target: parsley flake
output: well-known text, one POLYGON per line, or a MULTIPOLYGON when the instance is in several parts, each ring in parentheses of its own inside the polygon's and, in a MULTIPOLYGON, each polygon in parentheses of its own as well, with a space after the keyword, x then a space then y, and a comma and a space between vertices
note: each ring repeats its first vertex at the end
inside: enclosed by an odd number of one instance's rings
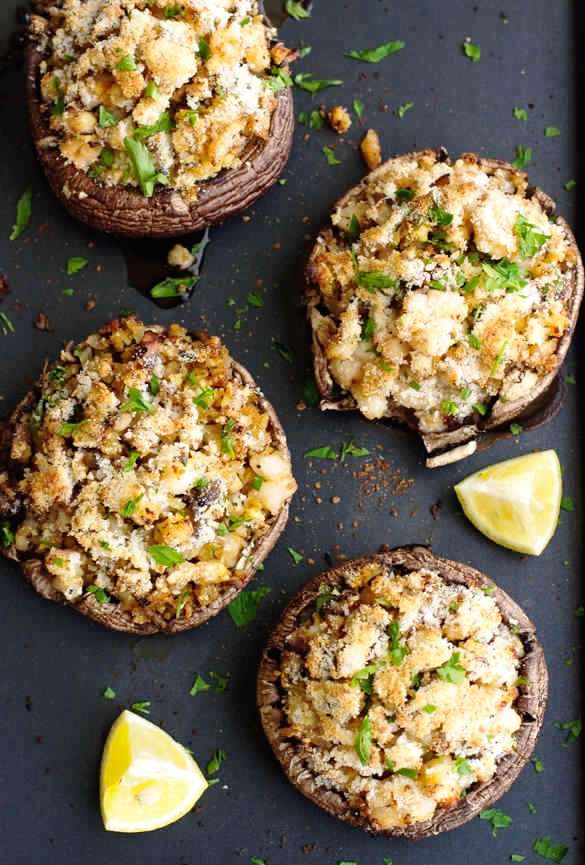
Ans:
POLYGON ((28 187, 20 197, 17 203, 16 212, 16 218, 9 237, 10 240, 16 240, 26 229, 29 225, 32 213, 32 187, 28 187))
POLYGON ((358 61, 370 63, 378 63, 387 57, 400 51, 405 47, 405 42, 400 40, 395 40, 384 43, 373 49, 353 50, 348 51, 345 56, 358 61))
POLYGON ((261 586, 256 589, 244 589, 228 606, 228 611, 234 623, 238 627, 243 627, 251 623, 256 617, 259 604, 271 591, 268 586, 261 586))

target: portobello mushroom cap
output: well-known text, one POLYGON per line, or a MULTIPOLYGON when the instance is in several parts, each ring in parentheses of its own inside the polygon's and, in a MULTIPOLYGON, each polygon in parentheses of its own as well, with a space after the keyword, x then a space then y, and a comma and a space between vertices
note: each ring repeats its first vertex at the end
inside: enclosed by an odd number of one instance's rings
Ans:
MULTIPOLYGON (((348 561, 310 580, 288 605, 263 652, 257 679, 257 700, 262 726, 272 749, 288 779, 302 794, 328 813, 370 834, 419 840, 459 827, 496 802, 510 787, 529 760, 543 722, 548 690, 548 675, 543 649, 536 636, 534 626, 520 607, 488 577, 468 565, 436 556, 427 547, 411 546, 348 561), (432 819, 382 830, 369 815, 367 804, 356 792, 352 803, 344 790, 330 783, 320 785, 308 761, 312 748, 302 734, 295 736, 285 710, 285 693, 281 680, 281 660, 285 651, 305 656, 310 648, 291 636, 303 621, 310 622, 318 597, 337 592, 341 595, 351 587, 346 577, 370 565, 385 567, 400 575, 423 569, 435 572, 447 585, 482 589, 495 601, 504 625, 509 626, 522 642, 524 653, 518 665, 522 679, 522 690, 513 705, 522 720, 516 735, 517 749, 499 759, 494 776, 487 783, 474 782, 452 806, 437 807, 432 819)), ((434 705, 424 710, 437 710, 434 705)))
MULTIPOLYGON (((39 404, 50 368, 45 367, 41 377, 18 405, 0 432, 0 524, 3 530, 0 551, 9 559, 19 563, 26 580, 43 598, 70 606, 84 615, 113 630, 144 635, 159 633, 171 634, 189 630, 207 621, 223 609, 248 585, 284 530, 288 519, 290 502, 297 486, 290 474, 288 493, 277 513, 265 513, 265 531, 251 541, 247 549, 244 566, 232 568, 232 576, 218 587, 217 597, 201 606, 195 601, 193 584, 187 613, 183 611, 170 616, 150 606, 146 598, 134 598, 128 603, 127 592, 122 604, 110 588, 108 601, 104 602, 84 584, 82 595, 69 601, 55 586, 55 576, 49 573, 44 559, 36 551, 20 552, 15 541, 15 535, 27 514, 27 501, 17 487, 23 475, 23 466, 11 453, 14 441, 22 442, 26 439, 31 413, 39 404), (6 543, 5 527, 9 527, 11 543, 6 543)), ((229 357, 225 379, 236 388, 247 387, 255 395, 257 410, 267 416, 266 430, 270 440, 269 449, 290 463, 290 456, 284 431, 273 406, 265 399, 248 370, 229 357)), ((146 358, 145 365, 152 369, 152 357, 158 353, 158 346, 169 338, 169 330, 157 325, 145 327, 143 340, 136 347, 136 357, 146 358)), ((100 336, 127 326, 129 319, 115 320, 100 330, 100 336)), ((83 450, 83 457, 90 465, 101 458, 100 449, 90 447, 83 450)), ((214 340, 202 332, 187 335, 194 340, 214 340)), ((191 491, 187 506, 192 505, 191 512, 195 512, 197 500, 191 491)), ((70 358, 74 345, 65 346, 64 355, 70 358)), ((66 533, 70 525, 64 531, 64 546, 74 538, 66 533)), ((202 491, 203 497, 214 484, 212 480, 202 491)), ((72 541, 69 546, 84 552, 79 545, 72 541)), ((181 596, 175 596, 171 603, 179 602, 181 596)), ((34 437, 31 452, 34 457, 34 437)), ((107 517, 111 519, 116 517, 111 513, 107 517)))
MULTIPOLYGON (((462 422, 448 417, 448 428, 443 431, 422 431, 414 409, 402 405, 389 394, 385 414, 378 420, 390 427, 404 427, 416 432, 422 439, 428 454, 427 467, 433 468, 455 462, 489 446, 501 438, 510 437, 510 422, 521 422, 525 431, 538 427, 552 419, 560 409, 566 391, 559 372, 571 343, 583 296, 585 282, 582 258, 570 227, 562 216, 554 216, 554 223, 563 230, 567 244, 574 259, 574 266, 564 285, 562 301, 568 324, 557 344, 554 359, 522 397, 508 400, 496 396, 488 412, 483 414, 473 409, 462 422)), ((323 299, 319 285, 317 258, 323 245, 344 234, 340 229, 327 226, 319 233, 305 269, 307 313, 312 332, 313 367, 322 410, 351 411, 360 410, 355 396, 339 384, 332 374, 323 337, 318 325, 323 299)), ((369 174, 337 202, 334 211, 356 204, 367 194, 368 184, 385 173, 393 162, 398 165, 422 158, 432 159, 449 166, 454 165, 444 147, 408 153, 391 159, 369 174)), ((461 159, 473 164, 490 176, 496 175, 502 180, 528 183, 527 174, 504 161, 480 157, 474 154, 462 154, 461 159)), ((553 217, 556 205, 554 201, 538 187, 527 185, 526 198, 538 203, 549 218, 553 217)), ((440 178, 433 186, 442 186, 440 178)), ((441 321, 434 325, 440 329, 441 321)))
MULTIPOLYGON (((269 136, 266 140, 252 139, 242 155, 242 164, 236 168, 223 170, 215 177, 199 182, 197 199, 188 203, 177 189, 158 187, 149 198, 130 186, 106 186, 65 160, 56 147, 51 145, 54 134, 49 125, 50 110, 41 98, 39 88, 40 66, 44 58, 34 41, 30 38, 25 49, 26 95, 33 138, 37 154, 54 194, 73 217, 100 231, 129 238, 157 238, 174 237, 191 233, 235 215, 251 205, 275 184, 285 167, 291 151, 294 129, 294 102, 291 88, 287 87, 276 93, 276 105, 272 114, 269 136)), ((34 7, 39 17, 45 10, 46 0, 38 0, 34 7)))

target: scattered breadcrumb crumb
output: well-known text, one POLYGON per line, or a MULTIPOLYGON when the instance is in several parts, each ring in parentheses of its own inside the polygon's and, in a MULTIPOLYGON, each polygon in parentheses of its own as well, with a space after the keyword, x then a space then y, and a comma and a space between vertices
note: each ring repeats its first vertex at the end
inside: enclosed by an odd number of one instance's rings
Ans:
POLYGON ((373 129, 368 129, 360 145, 361 152, 365 162, 369 170, 373 170, 381 165, 382 160, 380 140, 377 132, 373 129))
POLYGON ((334 106, 328 111, 327 115, 330 126, 337 134, 341 135, 348 131, 352 124, 352 121, 348 111, 342 106, 334 106))

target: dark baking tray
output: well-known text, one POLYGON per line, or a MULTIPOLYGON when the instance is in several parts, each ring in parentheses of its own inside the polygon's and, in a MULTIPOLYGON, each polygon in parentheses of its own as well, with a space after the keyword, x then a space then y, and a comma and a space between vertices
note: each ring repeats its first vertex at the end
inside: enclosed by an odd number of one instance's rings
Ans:
MULTIPOLYGON (((250 211, 250 222, 237 218, 213 231, 202 280, 188 306, 162 312, 128 286, 120 244, 72 222, 51 196, 33 156, 27 130, 19 65, 15 63, 0 74, 0 271, 8 280, 11 292, 0 304, 15 324, 15 333, 0 337, 2 414, 7 414, 44 362, 65 340, 82 338, 126 307, 153 322, 180 321, 218 333, 253 373, 275 404, 289 436, 299 488, 288 529, 257 580, 273 588, 253 625, 238 631, 226 613, 196 631, 179 636, 138 639, 112 633, 33 594, 12 565, 2 563, 2 622, 0 742, 2 753, 0 861, 6 865, 228 865, 261 856, 270 865, 333 865, 339 860, 378 865, 389 855, 397 865, 493 865, 518 852, 537 862, 530 845, 543 834, 570 846, 565 865, 582 863, 578 772, 581 741, 562 748, 564 736, 553 723, 580 717, 578 677, 582 620, 574 612, 583 603, 581 462, 577 388, 571 385, 563 411, 547 428, 504 442, 462 464, 431 472, 424 469, 422 447, 413 439, 350 416, 296 410, 308 369, 308 336, 299 302, 302 263, 311 238, 326 218, 332 202, 362 175, 356 123, 343 144, 329 131, 298 129, 286 185, 278 186, 250 211), (514 821, 493 839, 488 825, 478 820, 444 836, 416 844, 372 839, 320 812, 286 782, 262 735, 254 703, 254 678, 262 645, 292 592, 325 565, 326 554, 350 556, 412 541, 430 543, 438 553, 464 559, 493 576, 526 610, 539 629, 551 672, 550 701, 537 753, 546 767, 539 775, 530 765, 499 805, 514 821), (195 814, 164 830, 134 837, 104 833, 98 811, 97 772, 105 734, 119 710, 137 700, 152 700, 151 716, 206 762, 216 747, 228 752, 219 784, 208 791, 195 814), (487 542, 463 519, 451 489, 456 480, 489 462, 553 445, 565 466, 566 493, 575 499, 575 513, 563 513, 557 534, 541 558, 523 558, 487 542), (354 474, 369 460, 309 464, 302 454, 309 447, 351 439, 388 461, 369 490, 354 474), (32 226, 18 242, 7 242, 17 198, 29 183, 35 188, 32 226), (188 696, 195 672, 230 672, 232 682, 226 694, 188 696), (267 290, 265 308, 250 311, 238 332, 230 296, 241 306, 259 279, 267 290), (83 273, 67 278, 64 261, 71 255, 85 255, 91 263, 83 273), (328 167, 320 147, 336 144, 341 165, 328 167), (293 566, 286 549, 289 544, 316 561, 293 566), (289 364, 271 346, 273 337, 290 347, 295 361, 289 364), (40 333, 32 324, 39 311, 47 314, 52 330, 40 333), (118 692, 114 703, 99 696, 108 684, 118 692), (397 472, 414 483, 400 495, 397 472), (92 312, 84 308, 90 297, 97 302, 92 312)), ((405 3, 317 0, 310 21, 286 23, 282 34, 292 44, 302 40, 314 49, 298 68, 345 80, 345 86, 322 94, 324 103, 349 105, 355 96, 366 103, 365 123, 379 130, 386 155, 442 144, 454 154, 467 150, 508 159, 518 144, 533 146, 532 179, 559 201, 559 210, 574 222, 579 187, 566 194, 562 182, 578 175, 574 47, 580 43, 570 0, 420 1, 405 3), (373 46, 389 39, 405 39, 406 49, 375 67, 344 59, 343 50, 373 46), (467 35, 482 46, 481 62, 471 64, 460 47, 467 35), (514 105, 531 106, 527 125, 512 118, 514 105), (409 100, 414 108, 400 121, 391 109, 409 100), (546 123, 562 128, 560 138, 543 138, 546 123)), ((0 11, 1 35, 9 40, 17 2, 5 0, 0 11)), ((297 91, 297 111, 320 102, 297 91)))

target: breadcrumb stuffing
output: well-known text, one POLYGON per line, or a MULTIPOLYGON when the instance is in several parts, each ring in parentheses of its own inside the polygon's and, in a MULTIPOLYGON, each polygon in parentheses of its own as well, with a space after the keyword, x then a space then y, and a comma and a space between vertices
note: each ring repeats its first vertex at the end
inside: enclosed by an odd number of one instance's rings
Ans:
POLYGON ((302 741, 302 759, 318 788, 339 792, 380 831, 431 820, 439 809, 454 807, 473 785, 491 780, 501 760, 516 750, 521 717, 515 707, 524 648, 521 640, 503 620, 495 600, 479 588, 450 583, 432 569, 396 573, 383 563, 373 562, 345 574, 345 582, 328 592, 321 589, 318 601, 303 614, 301 623, 288 635, 281 658, 280 687, 287 737, 302 741))
POLYGON ((312 290, 310 309, 312 328, 333 380, 351 396, 368 419, 409 416, 423 433, 438 433, 485 418, 497 399, 511 401, 524 398, 542 378, 555 369, 559 343, 571 325, 568 304, 577 264, 575 249, 566 227, 548 216, 539 200, 531 196, 524 172, 485 168, 476 157, 466 154, 452 164, 430 150, 419 154, 389 160, 344 198, 332 216, 332 230, 325 230, 317 240, 308 266, 312 290))
POLYGON ((341 135, 348 131, 352 125, 352 121, 349 112, 342 106, 334 106, 327 113, 329 123, 332 129, 337 133, 341 135))
POLYGON ((39 561, 52 580, 53 588, 71 602, 103 588, 106 602, 117 604, 137 622, 147 622, 151 616, 186 617, 217 600, 227 587, 242 581, 254 566, 254 553, 295 491, 289 454, 281 431, 276 429, 262 394, 238 372, 220 339, 203 334, 191 335, 177 324, 165 329, 129 318, 113 322, 78 345, 68 344, 57 362, 44 370, 33 400, 14 416, 13 439, 0 480, 0 511, 10 522, 17 558, 39 561))
MULTIPOLYGON (((275 33, 266 23, 255 0, 184 0, 180 3, 153 0, 65 0, 32 17, 30 33, 43 55, 40 88, 54 138, 52 143, 66 160, 108 186, 140 184, 136 166, 128 150, 128 141, 137 143, 151 163, 153 182, 176 188, 188 199, 196 197, 198 184, 244 162, 246 147, 253 139, 267 139, 276 102, 271 69, 270 45, 275 33)), ((149 169, 143 158, 143 170, 149 169)))

